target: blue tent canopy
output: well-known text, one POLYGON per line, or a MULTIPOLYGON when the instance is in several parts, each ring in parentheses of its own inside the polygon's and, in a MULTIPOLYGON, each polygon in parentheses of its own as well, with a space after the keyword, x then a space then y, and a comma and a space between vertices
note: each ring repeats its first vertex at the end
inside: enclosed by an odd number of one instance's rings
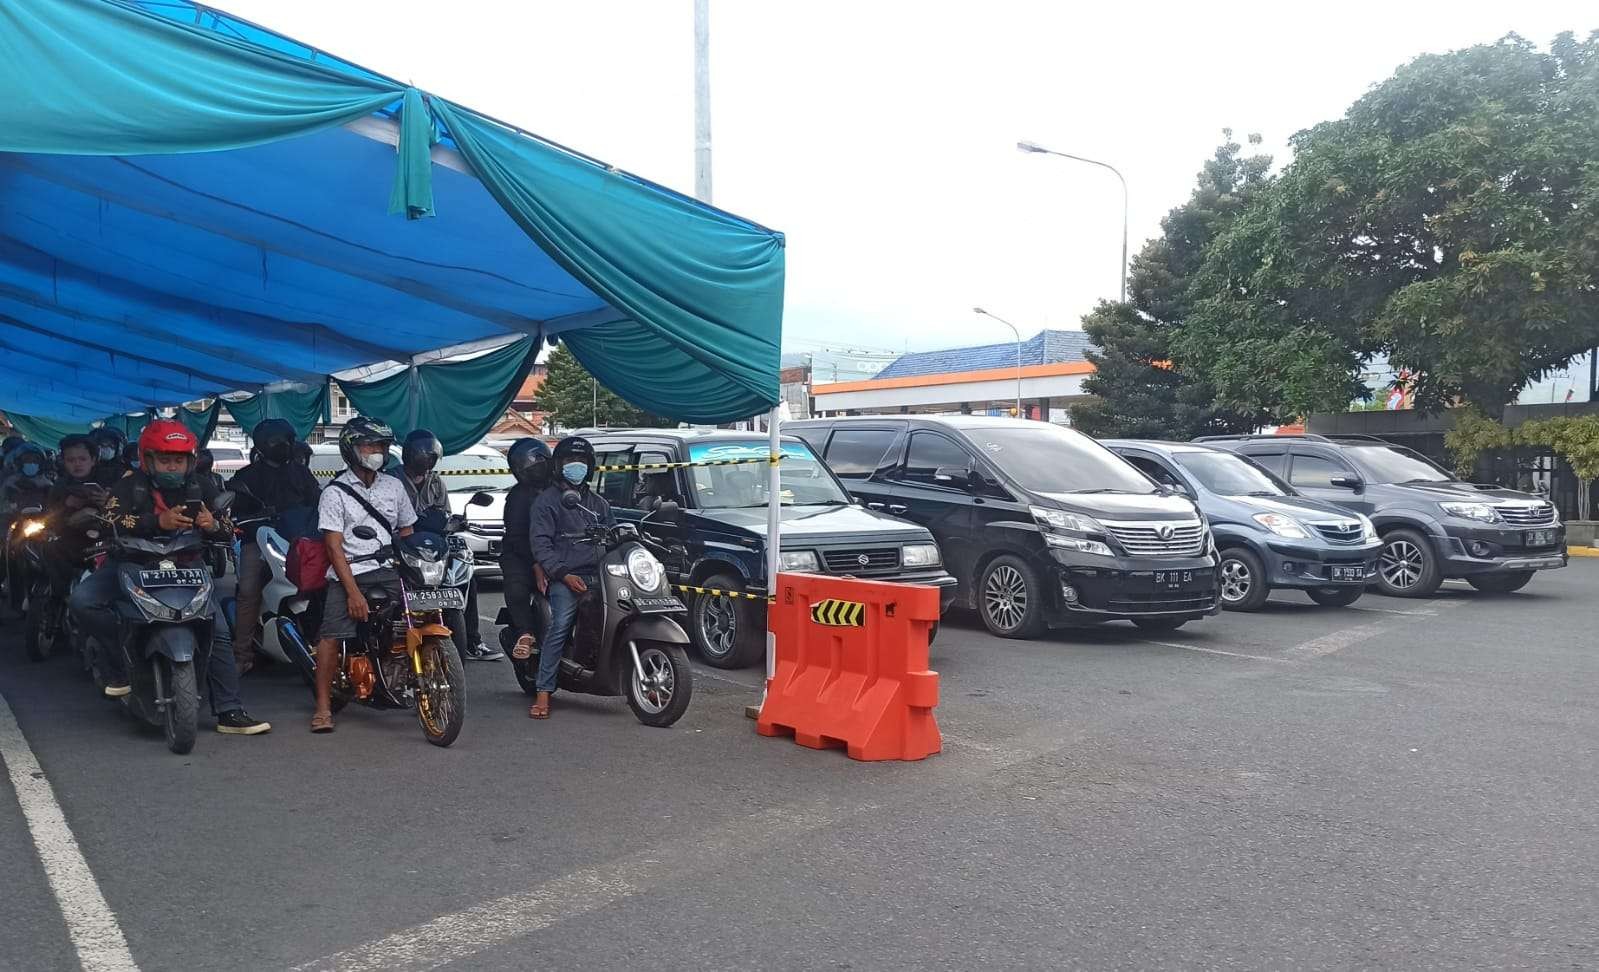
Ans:
POLYGON ((498 336, 562 336, 600 380, 642 408, 689 421, 729 421, 775 404, 783 277, 782 236, 222 14, 177 1, 32 0, 0 9, 0 89, 24 94, 0 102, 0 347, 14 379, 0 386, 0 410, 77 422, 287 380, 316 382, 333 372, 498 336))

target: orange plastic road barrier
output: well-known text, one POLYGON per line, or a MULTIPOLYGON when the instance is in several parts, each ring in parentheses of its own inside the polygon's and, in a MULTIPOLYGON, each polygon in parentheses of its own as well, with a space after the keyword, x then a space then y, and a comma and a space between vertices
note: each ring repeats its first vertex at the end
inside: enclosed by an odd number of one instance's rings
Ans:
POLYGON ((939 591, 930 587, 786 573, 779 575, 774 601, 768 608, 769 626, 776 636, 775 671, 756 722, 757 731, 765 737, 791 733, 798 744, 813 748, 843 746, 850 757, 860 760, 917 760, 941 751, 941 737, 932 712, 938 701, 938 674, 928 669, 929 633, 939 617, 939 591))

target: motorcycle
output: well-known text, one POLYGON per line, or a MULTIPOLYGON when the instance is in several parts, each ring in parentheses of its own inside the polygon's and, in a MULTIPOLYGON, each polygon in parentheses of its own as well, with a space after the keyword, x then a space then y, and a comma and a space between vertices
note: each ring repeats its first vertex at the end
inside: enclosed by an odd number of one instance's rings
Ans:
MULTIPOLYGON (((397 599, 380 587, 367 592, 368 618, 357 624, 356 638, 342 643, 330 701, 335 714, 352 701, 378 709, 415 708, 426 740, 442 748, 453 744, 463 727, 466 708, 465 669, 456 650, 451 630, 444 622, 444 612, 463 609, 472 564, 453 550, 445 537, 466 528, 464 517, 451 517, 444 534, 420 531, 384 546, 371 555, 351 559, 351 563, 372 562, 395 569, 401 593, 397 599)), ((376 530, 365 524, 355 527, 352 535, 365 541, 379 538, 376 530)), ((324 596, 342 596, 342 591, 331 585, 324 596)))
MULTIPOLYGON (((584 595, 560 665, 558 688, 576 693, 610 697, 624 696, 639 722, 652 727, 667 727, 679 720, 691 702, 693 683, 686 648, 690 639, 673 615, 686 616, 686 606, 671 592, 660 557, 665 551, 639 531, 640 524, 624 522, 608 528, 597 523, 575 539, 597 545, 600 585, 584 595)), ((537 646, 527 660, 512 659, 513 673, 526 694, 534 694, 539 652, 537 646)), ((535 639, 542 644, 551 613, 545 594, 534 594, 535 639)), ((516 639, 508 609, 502 608, 495 619, 508 657, 516 639)), ((675 503, 660 502, 640 523, 657 516, 664 522, 679 516, 675 503)), ((562 496, 563 505, 594 515, 580 505, 577 494, 570 491, 562 496)))
MULTIPOLYGON (((313 597, 301 593, 287 575, 287 557, 291 543, 276 529, 276 512, 267 509, 258 515, 236 520, 235 526, 243 542, 255 542, 268 568, 270 577, 262 592, 260 651, 275 661, 293 665, 308 685, 314 686, 315 659, 315 628, 319 615, 312 610, 313 597), (253 541, 246 538, 250 526, 258 526, 253 541)), ((216 634, 217 650, 232 651, 236 635, 237 597, 231 596, 222 599, 216 634)))
POLYGON ((49 539, 48 526, 41 507, 28 507, 19 511, 10 528, 15 538, 15 546, 8 540, 7 549, 15 549, 20 570, 9 582, 26 587, 24 644, 27 657, 35 662, 47 659, 53 648, 60 609, 51 595, 50 577, 45 559, 45 545, 49 539))
MULTIPOLYGON (((117 563, 119 595, 114 605, 118 620, 117 644, 110 649, 121 652, 132 690, 122 701, 135 716, 163 729, 169 750, 182 755, 192 751, 198 732, 199 676, 210 656, 214 621, 213 578, 206 566, 178 567, 179 559, 202 563, 206 542, 199 531, 188 529, 166 537, 146 538, 113 534, 109 542, 111 555, 117 563)), ((214 515, 222 516, 233 502, 233 494, 224 492, 215 501, 214 515)), ((94 510, 83 510, 68 521, 82 526, 101 517, 94 510)))

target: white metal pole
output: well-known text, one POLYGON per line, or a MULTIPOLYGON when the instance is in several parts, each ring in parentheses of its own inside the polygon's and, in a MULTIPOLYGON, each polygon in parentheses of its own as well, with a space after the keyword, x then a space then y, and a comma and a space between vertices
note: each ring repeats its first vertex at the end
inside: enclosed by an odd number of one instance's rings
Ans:
MULTIPOLYGON (((766 589, 769 596, 777 593, 777 577, 780 566, 781 490, 780 463, 775 461, 768 464, 767 580, 766 589)), ((781 457, 780 424, 780 404, 771 409, 768 420, 769 456, 781 457)), ((766 676, 768 683, 775 675, 775 635, 771 632, 769 620, 766 638, 766 676)), ((772 608, 772 603, 768 602, 768 613, 772 608)))
POLYGON ((694 8, 695 128, 695 197, 706 204, 712 202, 712 170, 709 61, 709 0, 695 0, 694 8))

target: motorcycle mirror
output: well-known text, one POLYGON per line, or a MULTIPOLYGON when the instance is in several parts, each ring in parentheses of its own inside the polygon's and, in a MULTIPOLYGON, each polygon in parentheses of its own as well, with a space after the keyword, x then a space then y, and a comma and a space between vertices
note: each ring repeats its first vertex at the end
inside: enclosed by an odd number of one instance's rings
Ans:
POLYGON ((477 492, 468 500, 468 505, 477 506, 488 506, 492 505, 492 497, 484 492, 477 492))
POLYGON ((216 514, 220 514, 224 513, 231 508, 237 498, 237 492, 229 490, 219 493, 214 502, 212 512, 216 514))
POLYGON ((580 505, 580 501, 576 491, 564 491, 561 497, 561 502, 564 507, 571 508, 576 508, 580 505))
POLYGON ((76 511, 70 515, 67 522, 69 526, 77 529, 81 529, 97 521, 98 517, 94 509, 85 508, 76 511))
POLYGON ((363 540, 373 540, 377 538, 377 532, 370 526, 364 524, 353 527, 352 534, 357 538, 363 540))
POLYGON ((655 518, 668 523, 680 523, 682 518, 680 504, 669 500, 658 502, 653 514, 655 518))

